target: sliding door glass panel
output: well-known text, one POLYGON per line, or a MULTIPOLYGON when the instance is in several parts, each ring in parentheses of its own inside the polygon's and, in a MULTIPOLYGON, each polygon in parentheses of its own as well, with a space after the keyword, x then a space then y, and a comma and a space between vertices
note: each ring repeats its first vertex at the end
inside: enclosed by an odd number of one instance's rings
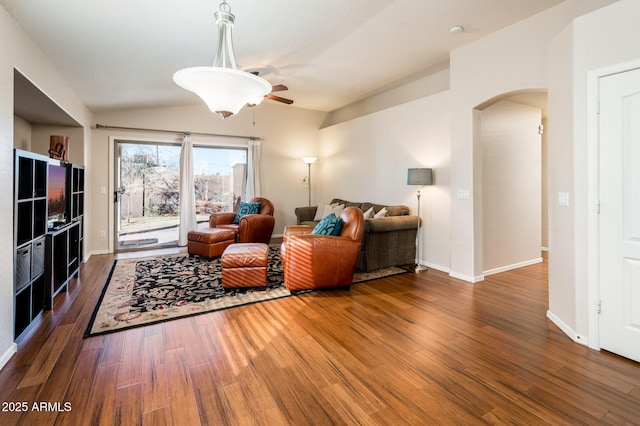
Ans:
POLYGON ((194 175, 196 212, 199 228, 208 227, 208 219, 211 213, 222 212, 234 212, 234 204, 240 201, 246 178, 246 170, 247 148, 229 148, 194 146, 193 156, 194 160, 194 175))
POLYGON ((118 201, 116 205, 117 235, 118 250, 138 249, 177 245, 179 216, 179 173, 180 145, 124 142, 120 141, 117 144, 118 159, 116 188, 118 201))

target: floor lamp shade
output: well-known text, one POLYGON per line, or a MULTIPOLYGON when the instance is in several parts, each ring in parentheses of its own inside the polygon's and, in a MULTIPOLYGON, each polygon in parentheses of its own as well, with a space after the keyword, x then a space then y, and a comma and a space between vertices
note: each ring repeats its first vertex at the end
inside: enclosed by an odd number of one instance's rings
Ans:
POLYGON ((407 178, 407 185, 415 185, 419 186, 426 185, 433 185, 433 173, 431 168, 409 168, 407 178))

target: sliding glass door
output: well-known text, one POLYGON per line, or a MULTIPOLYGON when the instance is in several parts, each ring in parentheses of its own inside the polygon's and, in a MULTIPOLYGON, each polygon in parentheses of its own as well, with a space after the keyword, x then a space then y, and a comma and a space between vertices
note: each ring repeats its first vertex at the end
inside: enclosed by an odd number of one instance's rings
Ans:
MULTIPOLYGON (((118 251, 173 246, 177 246, 179 217, 180 145, 167 143, 116 141, 116 175, 115 231, 118 251)), ((209 215, 214 212, 223 211, 232 211, 234 202, 238 200, 243 190, 246 171, 247 148, 237 148, 194 146, 194 187, 196 202, 196 210, 199 227, 207 226, 209 215)))

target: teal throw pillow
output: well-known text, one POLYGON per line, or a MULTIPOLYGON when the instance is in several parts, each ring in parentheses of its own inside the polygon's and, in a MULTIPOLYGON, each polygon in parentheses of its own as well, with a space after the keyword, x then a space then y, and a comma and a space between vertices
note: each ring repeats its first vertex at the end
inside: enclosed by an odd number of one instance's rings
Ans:
POLYGON ((315 227, 312 232, 312 234, 321 235, 331 235, 336 236, 340 235, 343 226, 343 222, 341 218, 336 217, 334 213, 331 213, 320 221, 315 227))
POLYGON ((261 202, 257 202, 253 203, 249 202, 241 202, 236 215, 233 221, 233 224, 239 224, 242 217, 249 214, 255 214, 259 213, 259 210, 261 206, 261 202))

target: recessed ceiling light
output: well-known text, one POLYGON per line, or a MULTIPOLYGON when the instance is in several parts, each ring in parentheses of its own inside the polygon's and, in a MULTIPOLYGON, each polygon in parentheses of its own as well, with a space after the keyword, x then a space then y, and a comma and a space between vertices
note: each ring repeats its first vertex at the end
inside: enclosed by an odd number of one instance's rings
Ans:
POLYGON ((450 33, 455 34, 459 34, 464 32, 464 30, 463 26, 459 25, 455 25, 450 28, 450 33))

